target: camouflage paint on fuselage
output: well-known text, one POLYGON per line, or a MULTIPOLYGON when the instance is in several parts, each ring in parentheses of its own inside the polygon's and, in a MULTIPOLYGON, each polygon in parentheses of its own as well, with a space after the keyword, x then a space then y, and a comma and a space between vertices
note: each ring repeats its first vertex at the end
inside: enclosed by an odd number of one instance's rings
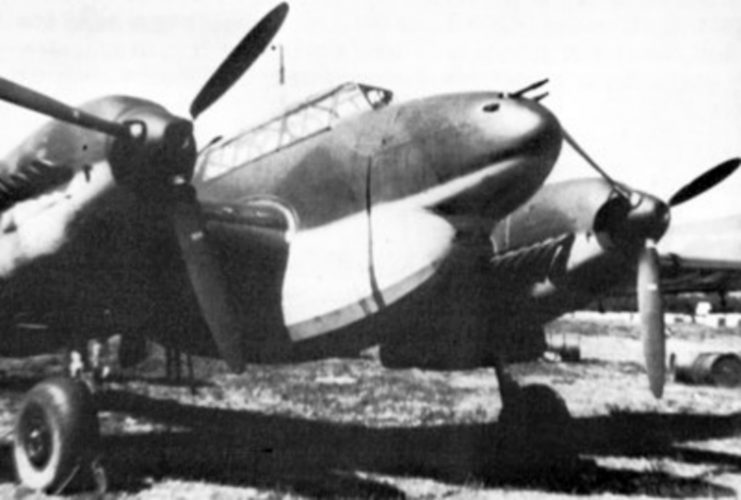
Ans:
MULTIPOLYGON (((341 121, 328 130, 206 181, 195 179, 199 200, 203 202, 213 238, 219 245, 244 320, 259 323, 259 338, 244 338, 251 361, 276 361, 357 347, 399 334, 409 326, 453 332, 471 297, 483 300, 478 273, 491 254, 491 243, 484 237, 496 221, 532 195, 550 172, 561 146, 560 126, 554 116, 535 101, 489 92, 437 96, 384 107, 341 121), (277 212, 287 223, 263 230, 252 223, 270 219, 277 212)), ((2 214, 7 219, 20 215, 30 206, 39 208, 28 221, 41 214, 68 214, 53 226, 59 237, 32 266, 16 267, 4 290, 9 310, 28 314, 29 320, 45 320, 48 303, 61 326, 87 336, 138 330, 193 353, 214 354, 213 344, 202 321, 169 226, 155 196, 143 200, 116 179, 122 176, 107 161, 112 141, 103 135, 53 121, 9 156, 1 167, 5 176, 24 170, 33 159, 71 171, 71 178, 53 189, 37 193, 2 214)), ((120 121, 144 113, 167 113, 152 103, 122 96, 96 100, 82 108, 103 117, 120 121)), ((6 228, 5 243, 32 224, 6 228)), ((146 172, 125 172, 145 180, 146 172)))
MULTIPOLYGON (((330 131, 244 165, 214 179, 197 184, 201 198, 208 203, 247 203, 266 198, 278 200, 296 217, 296 233, 290 236, 283 292, 283 323, 275 328, 287 328, 292 340, 306 340, 347 327, 385 310, 430 280, 454 251, 462 231, 490 229, 497 220, 533 194, 552 167, 560 147, 560 128, 552 114, 536 103, 523 99, 509 99, 493 91, 439 96, 381 108, 341 122, 330 131)), ((435 300, 450 301, 452 292, 441 290, 435 300)), ((260 309, 260 303, 245 303, 245 307, 260 309)))

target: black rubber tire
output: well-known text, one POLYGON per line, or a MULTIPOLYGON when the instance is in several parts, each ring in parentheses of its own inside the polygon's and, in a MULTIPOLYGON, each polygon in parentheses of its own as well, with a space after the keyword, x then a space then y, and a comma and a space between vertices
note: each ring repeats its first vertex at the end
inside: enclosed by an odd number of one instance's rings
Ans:
POLYGON ((530 426, 536 427, 545 425, 558 426, 562 426, 567 424, 572 420, 566 404, 562 397, 553 389, 547 385, 539 384, 524 385, 521 389, 521 396, 526 414, 525 415, 526 420, 530 426))
POLYGON ((506 478, 519 480, 534 474, 571 474, 574 465, 578 460, 578 451, 573 435, 572 420, 564 400, 552 389, 545 385, 533 384, 520 387, 511 397, 499 416, 493 443, 485 443, 479 448, 480 462, 478 471, 483 478, 499 481, 506 478))
POLYGON ((14 431, 13 456, 17 478, 24 485, 34 490, 57 493, 79 481, 73 481, 88 472, 90 463, 97 453, 99 438, 99 426, 92 396, 85 383, 66 378, 54 378, 39 383, 28 392, 21 405, 16 421, 14 431))
POLYGON ((518 388, 516 393, 510 398, 499 417, 499 422, 506 425, 512 425, 536 429, 543 426, 557 426, 569 423, 571 418, 565 402, 558 393, 548 386, 540 384, 530 384, 518 388))

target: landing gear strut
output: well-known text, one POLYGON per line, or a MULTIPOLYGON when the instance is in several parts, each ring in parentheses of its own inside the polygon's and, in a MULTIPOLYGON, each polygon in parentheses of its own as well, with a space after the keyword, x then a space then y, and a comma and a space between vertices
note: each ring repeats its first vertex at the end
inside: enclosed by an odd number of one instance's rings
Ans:
POLYGON ((570 430, 571 417, 564 401, 555 391, 546 385, 536 384, 520 386, 507 371, 503 357, 499 356, 494 363, 502 404, 502 408, 494 431, 493 440, 485 445, 489 449, 481 448, 480 472, 483 477, 530 474, 537 470, 541 473, 569 474, 578 456, 570 430))
POLYGON ((566 403, 552 388, 542 384, 535 384, 520 386, 512 377, 507 370, 504 358, 498 355, 494 362, 494 366, 499 386, 499 390, 502 402, 502 410, 498 421, 504 425, 513 425, 525 426, 531 430, 540 428, 544 426, 555 426, 568 424, 571 419, 566 403))

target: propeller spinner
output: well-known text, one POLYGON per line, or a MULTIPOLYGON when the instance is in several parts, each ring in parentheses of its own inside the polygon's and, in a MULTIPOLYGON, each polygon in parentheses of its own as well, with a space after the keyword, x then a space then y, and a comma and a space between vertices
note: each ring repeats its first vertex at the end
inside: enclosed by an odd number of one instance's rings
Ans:
MULTIPOLYGON (((142 194, 155 187, 168 190, 168 210, 187 270, 192 285, 204 318, 209 327, 221 356, 234 371, 241 371, 245 364, 242 344, 242 327, 231 303, 222 269, 206 237, 203 216, 193 188, 189 183, 196 158, 196 150, 192 122, 175 116, 153 103, 121 123, 104 119, 70 106, 45 95, 0 77, 0 99, 68 123, 106 134, 114 138, 108 157, 117 181, 130 184, 142 194)), ((239 43, 210 77, 194 99, 190 107, 190 114, 194 120, 219 99, 249 68, 266 48, 281 26, 288 12, 288 4, 282 3, 267 14, 239 43)))

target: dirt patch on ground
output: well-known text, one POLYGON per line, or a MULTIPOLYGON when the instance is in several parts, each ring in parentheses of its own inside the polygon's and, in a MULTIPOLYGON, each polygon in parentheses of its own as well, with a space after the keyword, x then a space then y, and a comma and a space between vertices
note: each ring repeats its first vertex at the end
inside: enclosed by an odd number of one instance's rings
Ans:
MULTIPOLYGON (((216 498, 415 497, 491 498, 506 497, 557 498, 581 495, 612 497, 694 497, 735 496, 741 489, 741 390, 669 383, 661 402, 650 396, 641 363, 640 344, 635 326, 627 321, 562 319, 550 328, 552 335, 577 334, 583 360, 578 363, 541 362, 516 365, 512 370, 522 384, 549 384, 563 397, 574 419, 567 425, 546 425, 536 433, 524 433, 499 421, 501 406, 493 369, 441 373, 417 370, 386 370, 373 359, 332 360, 288 366, 252 366, 241 376, 228 375, 221 364, 196 359, 197 384, 193 387, 162 381, 162 356, 156 355, 100 397, 106 465, 111 486, 106 498, 216 498)), ((0 498, 37 498, 13 484, 9 445, 12 416, 24 391, 43 376, 62 370, 58 357, 50 356, 28 360, 2 360, 0 384, 0 498)), ((673 326, 669 350, 687 356, 700 351, 718 350, 741 352, 741 338, 736 331, 688 324, 673 326)))

